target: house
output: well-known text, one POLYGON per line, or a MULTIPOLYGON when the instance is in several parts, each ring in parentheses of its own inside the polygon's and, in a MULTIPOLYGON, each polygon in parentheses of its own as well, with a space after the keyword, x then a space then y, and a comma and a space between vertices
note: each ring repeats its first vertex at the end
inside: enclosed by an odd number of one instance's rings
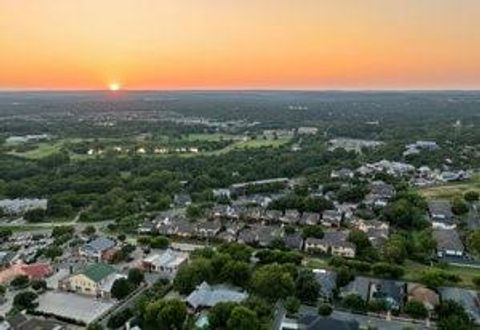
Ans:
POLYGON ((342 220, 342 213, 336 210, 326 210, 322 212, 322 219, 321 221, 322 225, 329 227, 340 227, 342 220))
POLYGON ((314 273, 316 282, 320 285, 320 290, 319 294, 320 298, 324 301, 332 301, 334 297, 334 292, 336 289, 336 279, 337 277, 335 272, 329 270, 321 269, 314 269, 313 272, 314 273))
POLYGON ((196 227, 196 236, 204 238, 210 238, 214 237, 219 233, 222 228, 222 224, 218 221, 202 221, 204 222, 199 222, 196 227))
POLYGON ((286 210, 284 215, 280 217, 280 221, 283 223, 288 224, 296 224, 299 222, 300 218, 300 214, 297 210, 291 209, 290 210, 286 210))
POLYGON ((187 253, 175 251, 170 249, 168 249, 160 253, 156 253, 149 256, 142 260, 142 264, 143 268, 147 271, 161 274, 162 277, 172 279, 175 275, 181 265, 185 264, 188 260, 189 255, 187 253))
POLYGON ((369 294, 369 301, 378 300, 382 300, 386 302, 388 309, 393 310, 399 310, 403 304, 404 299, 405 295, 405 283, 391 280, 377 279, 373 279, 370 281, 369 294))
POLYGON ((259 226, 253 226, 246 228, 239 232, 237 242, 247 244, 257 244, 263 247, 269 246, 274 240, 282 237, 283 230, 279 227, 258 225, 259 226))
POLYGON ((0 267, 4 267, 8 266, 15 256, 15 253, 11 251, 0 251, 0 267))
POLYGON ((347 234, 342 231, 329 231, 324 233, 324 237, 322 239, 314 238, 307 238, 305 242, 305 250, 309 252, 318 252, 351 258, 355 258, 356 249, 355 244, 347 241, 347 234))
POLYGON ((246 220, 251 221, 257 222, 262 220, 263 214, 263 208, 259 207, 249 207, 245 212, 245 216, 246 220))
POLYGON ((49 263, 45 263, 39 262, 38 263, 26 264, 22 262, 12 264, 12 265, 5 269, 0 272, 0 283, 2 284, 7 283, 19 276, 26 276, 32 280, 40 280, 45 278, 52 274, 53 270, 49 263))
POLYGON ((429 311, 433 311, 435 306, 440 303, 440 299, 439 295, 433 290, 428 288, 423 285, 416 283, 407 283, 407 301, 415 300, 421 302, 429 311))
POLYGON ((76 293, 104 298, 110 298, 111 287, 116 280, 120 278, 126 278, 126 276, 122 274, 118 274, 116 270, 112 266, 102 263, 94 263, 86 266, 75 273, 60 281, 59 284, 59 289, 76 293))
POLYGON ((264 217, 266 221, 271 223, 280 221, 280 219, 282 216, 282 212, 278 210, 267 210, 264 217))
POLYGON ((405 289, 405 283, 398 281, 382 279, 371 278, 360 276, 356 276, 354 280, 341 289, 340 296, 344 297, 350 294, 355 294, 360 296, 366 302, 377 300, 383 300, 386 302, 389 309, 398 310, 402 306, 406 294, 405 289))
POLYGON ((314 135, 318 133, 318 128, 316 127, 299 127, 297 130, 297 134, 302 135, 314 135))
POLYGON ((244 223, 238 222, 232 221, 234 222, 229 222, 224 225, 225 229, 222 233, 221 231, 217 236, 218 238, 223 240, 227 242, 233 242, 237 240, 238 234, 244 227, 244 223))
POLYGON ((345 286, 340 289, 340 297, 344 297, 353 294, 360 296, 364 301, 368 301, 369 295, 370 281, 371 279, 366 277, 360 276, 356 276, 355 279, 345 286))
POLYGON ((451 300, 455 301, 464 307, 466 311, 475 322, 475 323, 480 324, 480 299, 478 291, 471 290, 455 287, 440 287, 439 292, 442 300, 451 300))
POLYGON ((428 208, 431 222, 434 229, 453 229, 457 227, 454 221, 454 216, 451 207, 451 202, 444 200, 436 200, 428 202, 428 208))
POLYGON ((388 223, 376 220, 368 220, 358 219, 353 223, 353 227, 366 233, 370 242, 371 242, 373 246, 377 247, 382 246, 384 242, 388 239, 389 235, 389 225, 388 223))
POLYGON ((146 221, 138 227, 137 232, 140 234, 152 234, 156 232, 157 230, 156 225, 154 222, 150 221, 146 221))
POLYGON ((226 188, 220 188, 218 189, 214 189, 212 190, 214 198, 224 197, 229 198, 231 197, 230 190, 226 188))
POLYGON ((196 310, 200 308, 210 308, 221 302, 234 302, 239 303, 243 301, 248 297, 247 293, 240 291, 235 288, 230 287, 223 285, 217 285, 211 286, 207 283, 203 282, 186 298, 186 302, 187 302, 189 306, 196 310))
POLYGON ((320 223, 320 214, 311 212, 303 212, 303 213, 300 219, 299 224, 304 225, 316 225, 320 223))
POLYGON ((303 238, 301 234, 299 233, 292 233, 294 234, 289 234, 285 235, 284 240, 285 246, 290 249, 302 250, 303 246, 303 238))
POLYGON ((453 229, 438 229, 433 231, 433 237, 437 243, 436 251, 439 258, 448 257, 462 257, 464 253, 464 247, 462 242, 457 231, 453 229))
POLYGON ((392 199, 395 195, 395 190, 393 186, 382 181, 378 180, 379 181, 373 181, 369 186, 369 192, 365 198, 364 204, 376 207, 385 207, 390 199, 392 199))
POLYGON ((306 306, 301 306, 298 312, 292 316, 288 316, 285 309, 282 304, 277 304, 274 314, 274 319, 272 329, 275 330, 292 330, 296 329, 303 330, 322 330, 326 329, 331 330, 355 330, 359 329, 359 323, 354 319, 349 317, 336 315, 335 313, 326 317, 318 315, 317 309, 306 306))
POLYGON ((105 253, 116 246, 116 242, 108 238, 104 237, 99 237, 87 243, 80 247, 79 252, 80 256, 81 256, 98 261, 102 260, 105 253))
POLYGON ((354 173, 352 170, 345 168, 344 168, 337 170, 333 170, 330 175, 331 178, 333 179, 337 179, 344 180, 351 179, 354 177, 354 173))

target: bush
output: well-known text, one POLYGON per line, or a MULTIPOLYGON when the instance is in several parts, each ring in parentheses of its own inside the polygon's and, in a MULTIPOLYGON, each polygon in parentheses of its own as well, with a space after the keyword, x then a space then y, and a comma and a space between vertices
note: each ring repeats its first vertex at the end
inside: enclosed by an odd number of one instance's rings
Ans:
POLYGON ((404 271, 402 267, 385 263, 377 263, 372 266, 372 271, 375 275, 388 277, 397 278, 401 277, 404 273, 404 271))
POLYGON ((454 199, 452 205, 452 212, 457 215, 462 215, 467 213, 469 209, 467 204, 460 198, 458 198, 458 197, 454 199))
POLYGON ((127 309, 115 314, 110 317, 107 323, 108 328, 116 329, 122 327, 133 315, 132 311, 131 310, 127 308, 127 309))
POLYGON ((47 289, 47 285, 46 281, 42 280, 35 280, 31 282, 31 288, 37 291, 42 291, 47 289))
POLYGON ((362 297, 356 294, 349 294, 342 299, 342 306, 352 311, 361 312, 365 312, 366 310, 366 303, 362 298, 362 297))
POLYGON ((411 300, 406 303, 404 308, 404 312, 413 318, 419 319, 423 319, 427 317, 428 317, 429 313, 427 309, 422 302, 421 302, 417 300, 411 300))
POLYGON ((323 303, 318 306, 318 314, 322 316, 328 316, 332 314, 333 310, 333 309, 331 305, 326 303, 323 303))
POLYGON ((30 309, 32 309, 36 307, 37 303, 35 302, 38 297, 37 294, 31 291, 23 291, 25 292, 18 293, 14 298, 13 302, 13 306, 19 310, 30 309))
POLYGON ((29 277, 25 275, 21 275, 19 276, 18 276, 14 279, 11 281, 10 285, 14 287, 16 289, 27 287, 30 283, 29 277))
POLYGON ((464 199, 468 202, 472 202, 480 200, 479 199, 480 195, 478 191, 467 191, 464 195, 464 199))

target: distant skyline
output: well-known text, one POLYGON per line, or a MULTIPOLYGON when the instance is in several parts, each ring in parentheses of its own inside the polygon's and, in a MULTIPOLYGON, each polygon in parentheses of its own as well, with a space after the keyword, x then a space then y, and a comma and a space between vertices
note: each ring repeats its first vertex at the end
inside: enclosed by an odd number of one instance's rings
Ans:
POLYGON ((480 1, 475 0, 228 0, 117 0, 0 0, 0 90, 102 90, 107 89, 150 90, 214 90, 259 89, 276 90, 419 90, 480 89, 480 1))

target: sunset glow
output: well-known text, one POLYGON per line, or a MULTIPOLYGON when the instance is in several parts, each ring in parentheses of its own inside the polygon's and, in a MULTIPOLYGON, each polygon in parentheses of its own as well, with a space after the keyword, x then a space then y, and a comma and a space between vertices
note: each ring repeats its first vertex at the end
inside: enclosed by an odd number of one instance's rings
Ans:
MULTIPOLYGON (((0 8, 0 89, 27 89, 34 88, 57 89, 102 89, 112 77, 128 83, 128 89, 253 88, 308 88, 317 89, 352 88, 480 88, 480 0, 411 0, 397 1, 375 0, 252 0, 230 1, 206 0, 93 0, 71 1, 45 0, 39 1, 1 0, 0 8)), ((108 88, 117 89, 112 82, 108 88)))
POLYGON ((109 87, 108 85, 110 91, 116 91, 120 90, 120 84, 115 82, 111 83, 110 82, 109 87))

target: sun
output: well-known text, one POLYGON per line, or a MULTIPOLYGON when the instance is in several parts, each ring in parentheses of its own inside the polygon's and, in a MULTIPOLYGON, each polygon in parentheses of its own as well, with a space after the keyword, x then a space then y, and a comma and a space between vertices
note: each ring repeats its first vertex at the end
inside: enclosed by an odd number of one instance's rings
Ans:
POLYGON ((121 86, 120 84, 116 82, 113 82, 108 85, 110 91, 116 91, 120 90, 121 86))

